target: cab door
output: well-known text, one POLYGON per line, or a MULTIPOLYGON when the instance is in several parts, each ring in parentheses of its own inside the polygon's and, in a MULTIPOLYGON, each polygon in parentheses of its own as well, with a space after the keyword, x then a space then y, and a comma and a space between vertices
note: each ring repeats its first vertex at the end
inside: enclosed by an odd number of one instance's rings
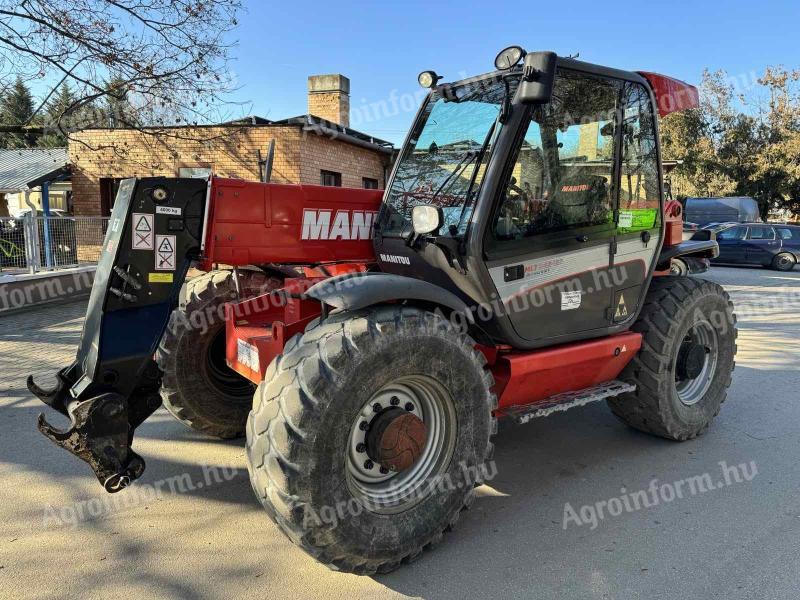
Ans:
POLYGON ((613 324, 622 324, 635 318, 647 289, 646 282, 656 257, 661 227, 662 181, 657 139, 656 116, 650 90, 639 82, 625 82, 623 92, 623 122, 621 129, 620 176, 615 252, 613 259, 614 273, 616 277, 611 319, 613 324))
POLYGON ((490 276, 513 328, 519 337, 528 341, 578 336, 609 327, 609 310, 614 289, 612 273, 612 246, 614 239, 615 123, 619 97, 619 81, 560 68, 557 76, 553 99, 549 104, 532 109, 525 133, 507 170, 505 184, 497 201, 485 243, 490 276))

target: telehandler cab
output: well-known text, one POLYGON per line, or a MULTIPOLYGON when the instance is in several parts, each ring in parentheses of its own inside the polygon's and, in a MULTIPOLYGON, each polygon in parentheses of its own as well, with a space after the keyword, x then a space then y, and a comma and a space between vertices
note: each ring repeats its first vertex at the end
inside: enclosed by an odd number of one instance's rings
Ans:
POLYGON ((725 400, 734 364, 736 329, 733 307, 726 292, 715 283, 669 273, 675 257, 712 258, 719 252, 714 239, 683 241, 680 204, 664 201, 657 117, 698 105, 695 88, 657 74, 626 72, 514 47, 500 53, 493 73, 442 85, 434 72, 422 73, 419 82, 430 87, 384 191, 267 184, 221 179, 129 178, 120 187, 93 287, 76 362, 59 372, 55 389, 42 390, 29 378, 29 390, 72 422, 68 431, 57 430, 40 415, 39 428, 48 438, 88 463, 107 491, 118 492, 143 474, 145 461, 132 450, 134 430, 163 403, 178 419, 198 430, 224 438, 245 434, 251 486, 271 518, 292 541, 332 569, 360 573, 387 572, 438 542, 472 501, 501 416, 522 421, 604 399, 617 417, 635 428, 674 440, 689 440, 705 431, 725 400), (191 264, 208 273, 184 282, 191 264))

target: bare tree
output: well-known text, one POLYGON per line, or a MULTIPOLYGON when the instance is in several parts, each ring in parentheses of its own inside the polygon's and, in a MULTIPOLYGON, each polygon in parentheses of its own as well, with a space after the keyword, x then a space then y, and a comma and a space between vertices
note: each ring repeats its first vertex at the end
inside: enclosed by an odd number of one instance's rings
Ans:
POLYGON ((229 117, 220 112, 231 108, 224 96, 235 88, 235 79, 228 70, 229 51, 233 43, 230 36, 237 23, 237 15, 241 8, 241 0, 0 0, 0 89, 6 88, 17 75, 32 83, 40 98, 30 122, 1 129, 20 133, 37 126, 42 134, 50 129, 69 139, 74 131, 88 127, 125 127, 139 129, 156 138, 181 137, 181 130, 169 126, 215 122, 229 117), (53 113, 51 108, 61 86, 69 84, 75 101, 53 113))

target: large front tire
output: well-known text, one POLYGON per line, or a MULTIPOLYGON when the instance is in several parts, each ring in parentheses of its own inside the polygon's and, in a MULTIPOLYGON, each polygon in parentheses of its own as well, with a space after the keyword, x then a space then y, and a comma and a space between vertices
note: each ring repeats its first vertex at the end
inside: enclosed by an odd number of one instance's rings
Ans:
POLYGON ((633 329, 643 335, 643 347, 619 378, 637 386, 636 391, 612 399, 608 402, 614 414, 627 424, 642 431, 677 441, 689 440, 703 433, 718 413, 731 383, 736 347, 736 320, 730 298, 721 286, 703 279, 665 277, 653 281, 640 316, 633 329))
POLYGON ((474 498, 474 488, 487 474, 484 463, 492 453, 491 435, 495 432, 493 382, 483 355, 474 348, 474 342, 441 317, 415 308, 382 307, 356 313, 335 313, 291 340, 270 366, 256 394, 247 429, 247 455, 252 487, 270 517, 295 544, 332 569, 363 574, 389 571, 419 555, 422 550, 437 543, 474 498), (354 450, 353 436, 362 423, 369 425, 371 401, 378 415, 409 405, 428 427, 429 433, 422 454, 412 468, 396 473, 354 463, 353 455, 367 457, 363 448, 354 450), (395 481, 396 497, 382 493, 392 488, 383 483, 395 481), (418 466, 419 480, 410 477, 418 466))
MULTIPOLYGON (((222 439, 231 439, 243 436, 255 386, 228 367, 225 361, 225 324, 222 304, 235 300, 237 295, 233 272, 229 270, 211 271, 188 281, 182 290, 178 308, 172 314, 156 355, 157 362, 163 373, 161 393, 164 406, 178 420, 191 429, 222 439)), ((281 281, 256 271, 239 271, 239 285, 242 298, 253 297, 280 287, 281 281)))

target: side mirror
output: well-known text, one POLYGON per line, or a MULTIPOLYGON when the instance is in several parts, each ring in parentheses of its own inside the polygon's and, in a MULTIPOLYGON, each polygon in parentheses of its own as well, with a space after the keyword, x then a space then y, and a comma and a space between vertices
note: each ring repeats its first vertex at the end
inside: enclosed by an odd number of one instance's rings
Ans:
POLYGON ((557 55, 552 52, 531 52, 526 55, 524 60, 522 80, 518 92, 519 101, 524 104, 543 104, 549 102, 552 96, 557 62, 557 55))
POLYGON ((431 205, 417 205, 412 208, 412 226, 414 234, 419 235, 426 235, 438 230, 442 225, 444 221, 442 209, 431 205))

